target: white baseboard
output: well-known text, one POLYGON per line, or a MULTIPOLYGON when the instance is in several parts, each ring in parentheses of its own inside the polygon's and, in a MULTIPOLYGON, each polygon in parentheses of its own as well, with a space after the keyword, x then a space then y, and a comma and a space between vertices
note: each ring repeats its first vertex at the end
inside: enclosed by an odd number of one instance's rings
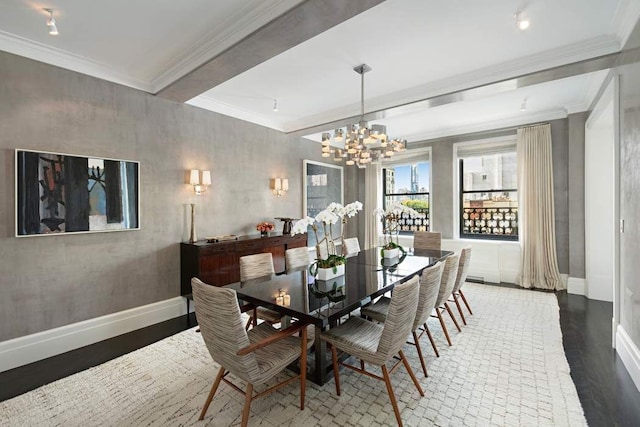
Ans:
POLYGON ((623 325, 618 325, 616 333, 616 350, 638 390, 640 391, 640 351, 636 345, 633 342, 622 326, 623 325))
POLYGON ((18 367, 94 343, 141 328, 186 314, 186 308, 185 297, 176 297, 170 299, 60 327, 5 341, 0 342, 0 372, 18 367))
POLYGON ((586 280, 582 278, 569 277, 567 281, 567 292, 570 294, 585 295, 586 287, 586 280))

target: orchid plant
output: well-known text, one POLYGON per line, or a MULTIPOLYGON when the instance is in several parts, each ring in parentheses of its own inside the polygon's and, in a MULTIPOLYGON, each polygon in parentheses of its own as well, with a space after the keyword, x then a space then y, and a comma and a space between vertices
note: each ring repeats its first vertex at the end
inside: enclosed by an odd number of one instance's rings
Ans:
POLYGON ((337 270, 337 266, 346 263, 345 253, 346 249, 343 244, 341 254, 336 254, 336 241, 343 242, 348 219, 356 215, 363 207, 362 202, 356 201, 345 206, 338 203, 332 203, 325 209, 313 217, 308 216, 296 222, 293 226, 291 235, 306 233, 311 226, 316 238, 316 262, 309 268, 313 275, 318 268, 333 268, 334 272, 337 270), (334 237, 333 232, 333 225, 341 222, 342 226, 340 236, 334 237), (318 230, 321 226, 324 234, 321 240, 318 235, 318 230), (327 258, 323 258, 323 249, 327 249, 324 252, 327 258))
POLYGON ((398 242, 398 237, 400 224, 400 220, 407 217, 412 218, 421 218, 425 215, 401 203, 396 202, 391 204, 384 210, 379 208, 373 211, 374 215, 379 216, 383 226, 383 232, 384 240, 383 249, 390 249, 399 248, 404 253, 403 249, 398 242), (395 242, 392 240, 395 235, 395 242))

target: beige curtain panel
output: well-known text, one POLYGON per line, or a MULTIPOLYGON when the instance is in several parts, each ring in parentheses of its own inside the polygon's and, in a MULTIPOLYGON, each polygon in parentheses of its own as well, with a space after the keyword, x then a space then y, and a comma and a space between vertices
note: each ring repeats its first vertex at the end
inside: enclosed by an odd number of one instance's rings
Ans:
POLYGON ((552 160, 552 145, 550 124, 519 128, 517 132, 518 182, 520 220, 520 240, 522 248, 522 271, 520 277, 520 286, 527 288, 534 288, 558 290, 565 289, 560 279, 557 262, 554 217, 554 204, 552 160))

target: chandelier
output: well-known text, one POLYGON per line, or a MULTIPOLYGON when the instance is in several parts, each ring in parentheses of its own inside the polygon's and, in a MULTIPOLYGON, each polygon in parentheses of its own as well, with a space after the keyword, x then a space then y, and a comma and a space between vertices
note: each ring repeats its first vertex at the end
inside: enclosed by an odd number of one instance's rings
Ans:
POLYGON ((364 117, 364 74, 372 69, 368 65, 363 64, 353 68, 361 77, 361 117, 359 123, 347 126, 346 130, 341 128, 336 129, 333 138, 328 131, 322 134, 322 157, 333 157, 334 161, 341 162, 344 158, 346 165, 356 165, 361 168, 365 168, 367 164, 380 162, 385 158, 391 158, 395 153, 406 149, 406 140, 396 139, 389 139, 386 132, 386 126, 377 124, 369 126, 364 117))

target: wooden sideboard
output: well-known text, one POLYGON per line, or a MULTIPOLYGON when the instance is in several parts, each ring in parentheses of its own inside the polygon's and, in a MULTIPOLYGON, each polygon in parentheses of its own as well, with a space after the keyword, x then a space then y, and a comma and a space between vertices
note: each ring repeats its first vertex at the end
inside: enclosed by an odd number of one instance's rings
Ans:
POLYGON ((270 252, 273 256, 274 267, 277 274, 285 271, 285 251, 290 248, 303 247, 307 245, 307 234, 292 236, 274 232, 266 237, 261 237, 260 234, 240 236, 235 240, 212 243, 201 241, 194 243, 181 243, 180 259, 181 265, 181 295, 188 295, 192 293, 191 284, 191 277, 197 277, 204 282, 211 285, 220 286, 240 281, 239 258, 246 255, 270 252))

